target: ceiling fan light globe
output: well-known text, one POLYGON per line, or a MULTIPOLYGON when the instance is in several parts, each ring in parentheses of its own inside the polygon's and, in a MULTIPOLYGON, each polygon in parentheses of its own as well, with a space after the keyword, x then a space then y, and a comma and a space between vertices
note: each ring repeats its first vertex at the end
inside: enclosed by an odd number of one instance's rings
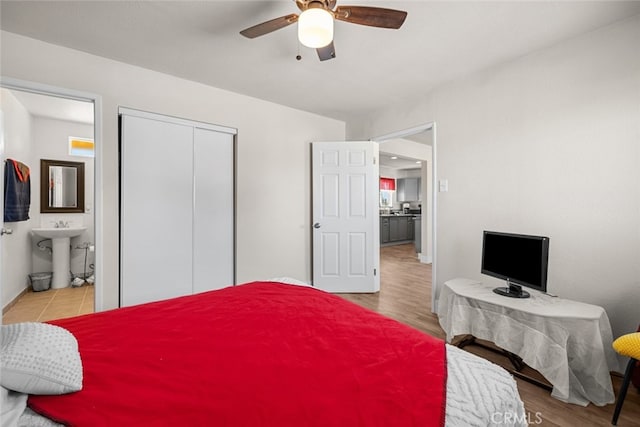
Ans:
POLYGON ((298 19, 298 33, 299 41, 305 46, 312 48, 319 48, 327 46, 333 39, 333 16, 326 10, 319 8, 312 8, 306 10, 301 13, 298 19))

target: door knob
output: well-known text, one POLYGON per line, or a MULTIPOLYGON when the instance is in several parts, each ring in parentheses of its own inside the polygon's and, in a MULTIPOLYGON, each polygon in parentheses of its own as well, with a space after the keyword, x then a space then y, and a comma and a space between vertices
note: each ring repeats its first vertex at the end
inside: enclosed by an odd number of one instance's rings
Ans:
POLYGON ((0 235, 8 234, 9 235, 13 233, 13 231, 12 229, 2 228, 0 231, 0 235))
POLYGON ((316 222, 316 223, 313 224, 313 227, 317 229, 318 229, 322 226, 320 224, 316 222))

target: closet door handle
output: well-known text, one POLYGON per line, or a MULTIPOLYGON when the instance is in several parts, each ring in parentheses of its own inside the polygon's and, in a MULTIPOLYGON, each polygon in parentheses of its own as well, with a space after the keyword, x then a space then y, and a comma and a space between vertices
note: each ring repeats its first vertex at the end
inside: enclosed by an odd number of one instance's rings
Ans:
POLYGON ((316 229, 322 228, 321 227, 320 223, 317 222, 313 224, 313 227, 316 229))

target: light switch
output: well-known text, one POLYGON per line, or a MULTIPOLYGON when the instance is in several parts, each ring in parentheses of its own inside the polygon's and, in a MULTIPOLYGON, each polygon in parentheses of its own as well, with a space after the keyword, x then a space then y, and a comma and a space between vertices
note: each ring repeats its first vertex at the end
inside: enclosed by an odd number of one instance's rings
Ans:
POLYGON ((446 179, 442 179, 440 180, 439 181, 439 192, 447 192, 448 190, 448 180, 446 179))

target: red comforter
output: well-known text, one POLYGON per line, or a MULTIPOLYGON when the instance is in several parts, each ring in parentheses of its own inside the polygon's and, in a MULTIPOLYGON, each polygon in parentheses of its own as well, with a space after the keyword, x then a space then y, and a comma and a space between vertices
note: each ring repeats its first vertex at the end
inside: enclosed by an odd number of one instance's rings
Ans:
POLYGON ((310 288, 267 282, 255 282, 226 289, 52 322, 71 331, 77 338, 84 368, 84 386, 81 392, 58 396, 29 396, 29 407, 50 418, 72 426, 438 426, 444 425, 446 369, 444 342, 330 294, 310 288))

